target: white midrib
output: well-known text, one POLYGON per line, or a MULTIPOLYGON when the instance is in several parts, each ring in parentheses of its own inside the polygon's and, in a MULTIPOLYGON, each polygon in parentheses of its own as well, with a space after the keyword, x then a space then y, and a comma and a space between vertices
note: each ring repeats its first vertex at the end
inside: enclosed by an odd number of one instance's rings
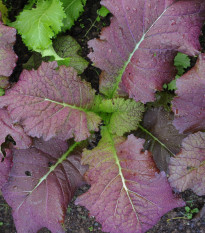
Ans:
POLYGON ((123 67, 120 71, 118 77, 116 79, 117 81, 115 85, 114 86, 113 91, 110 97, 111 98, 113 98, 114 97, 119 86, 119 84, 121 81, 123 75, 125 71, 125 70, 130 62, 133 56, 141 44, 144 40, 147 34, 156 23, 163 15, 171 5, 163 11, 160 15, 153 23, 149 28, 142 36, 140 40, 136 45, 133 51, 129 56, 128 60, 125 63, 123 67))
POLYGON ((24 192, 28 193, 28 197, 27 195, 26 197, 21 203, 18 207, 17 210, 18 211, 25 201, 42 183, 43 182, 47 179, 50 174, 55 170, 57 166, 63 162, 68 156, 81 142, 75 142, 64 154, 60 157, 56 163, 57 164, 52 165, 49 169, 49 170, 45 175, 40 178, 37 184, 33 189, 34 190, 28 191, 24 191, 24 192))
POLYGON ((110 134, 108 130, 107 131, 110 138, 109 142, 110 141, 112 145, 112 150, 117 167, 118 165, 119 173, 122 183, 122 187, 125 191, 131 205, 137 219, 138 223, 140 223, 140 222, 137 211, 136 210, 133 203, 129 193, 129 189, 127 187, 124 176, 122 172, 122 170, 118 156, 115 149, 115 145, 111 134, 110 134))

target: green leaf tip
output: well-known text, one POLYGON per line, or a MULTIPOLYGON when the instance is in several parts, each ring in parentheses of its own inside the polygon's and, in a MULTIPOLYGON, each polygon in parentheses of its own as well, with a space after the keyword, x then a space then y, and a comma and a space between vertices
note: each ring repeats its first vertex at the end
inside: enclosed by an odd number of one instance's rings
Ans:
POLYGON ((60 32, 63 25, 63 20, 66 16, 61 1, 57 0, 41 0, 36 2, 36 8, 32 8, 31 10, 23 10, 17 18, 17 20, 12 24, 22 36, 24 43, 31 49, 36 51, 39 50, 44 50, 48 48, 52 45, 51 39, 60 32))

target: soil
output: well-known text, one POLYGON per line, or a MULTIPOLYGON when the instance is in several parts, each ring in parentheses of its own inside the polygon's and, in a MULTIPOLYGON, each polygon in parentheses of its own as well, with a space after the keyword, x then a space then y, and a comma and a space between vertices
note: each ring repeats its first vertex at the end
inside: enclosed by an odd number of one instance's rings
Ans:
MULTIPOLYGON (((162 217, 158 224, 148 231, 150 233, 175 233, 179 232, 194 233, 200 233, 205 232, 205 223, 204 208, 202 211, 205 201, 205 196, 200 197, 188 190, 181 194, 182 197, 186 203, 191 209, 198 208, 200 212, 199 214, 195 214, 191 220, 187 219, 187 213, 184 207, 174 209, 162 217)), ((82 15, 71 30, 67 33, 75 38, 82 47, 82 56, 88 59, 87 56, 89 50, 87 46, 87 41, 94 38, 98 37, 102 27, 109 25, 111 15, 109 15, 105 18, 100 20, 100 22, 96 22, 97 11, 100 7, 100 0, 87 0, 84 13, 82 15)), ((75 195, 68 207, 65 222, 65 231, 68 233, 85 233, 96 232, 101 233, 101 225, 96 221, 94 217, 90 216, 87 210, 83 207, 74 205, 74 202, 77 197, 88 190, 90 186, 86 185, 77 190, 75 195)), ((2 196, 0 196, 0 233, 15 233, 16 231, 11 212, 11 208, 7 205, 2 196)), ((24 45, 21 40, 20 36, 17 36, 17 41, 14 48, 19 58, 17 65, 10 79, 11 82, 16 82, 22 70, 22 64, 26 63, 31 54, 24 45)), ((85 71, 82 76, 84 78, 92 84, 93 88, 98 89, 99 78, 100 70, 90 65, 85 71)), ((15 15, 21 10, 27 1, 20 1, 7 0, 6 2, 7 6, 11 5, 15 5, 15 9, 11 11, 9 16, 11 20, 15 20, 15 15)), ((49 233, 48 229, 42 229, 37 233, 49 233)), ((202 40, 203 48, 205 43, 202 40)))

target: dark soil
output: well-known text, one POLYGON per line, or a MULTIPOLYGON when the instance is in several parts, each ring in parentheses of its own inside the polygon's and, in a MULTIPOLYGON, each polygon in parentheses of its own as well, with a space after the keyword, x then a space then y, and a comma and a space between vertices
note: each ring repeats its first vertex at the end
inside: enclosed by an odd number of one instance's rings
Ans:
MULTIPOLYGON (((82 47, 82 56, 86 58, 89 51, 87 45, 87 41, 91 39, 99 36, 99 33, 104 26, 109 25, 109 21, 110 15, 98 22, 95 21, 97 16, 97 11, 100 7, 100 0, 87 0, 87 4, 85 8, 85 11, 72 29, 66 34, 72 35, 82 47)), ((185 208, 178 208, 171 211, 162 217, 158 224, 148 231, 150 233, 172 233, 176 232, 197 233, 205 232, 205 217, 203 214, 204 210, 201 214, 195 214, 191 220, 187 219, 185 208)), ((76 194, 68 208, 65 223, 65 228, 67 233, 78 233, 101 232, 101 225, 96 221, 94 217, 89 216, 88 212, 85 208, 74 204, 76 197, 87 191, 89 187, 85 185, 76 191, 76 194)), ((2 196, 0 196, 0 233, 15 233, 16 231, 12 218, 11 212, 11 208, 7 205, 2 196)), ((21 40, 20 36, 18 36, 16 44, 14 48, 19 58, 16 68, 10 79, 12 82, 16 82, 22 70, 22 64, 26 63, 31 54, 24 45, 21 40)), ((182 197, 188 206, 192 209, 197 208, 201 211, 205 202, 205 197, 200 197, 189 191, 182 193, 182 197)), ((89 65, 82 76, 92 84, 93 88, 98 90, 98 86, 100 70, 89 65)), ((10 19, 14 20, 16 15, 27 1, 17 1, 9 0, 7 2, 8 6, 12 4, 16 7, 10 14, 10 19)), ((38 233, 46 233, 51 232, 46 229, 42 229, 38 233)), ((202 41, 202 42, 204 46, 204 41, 202 41)))

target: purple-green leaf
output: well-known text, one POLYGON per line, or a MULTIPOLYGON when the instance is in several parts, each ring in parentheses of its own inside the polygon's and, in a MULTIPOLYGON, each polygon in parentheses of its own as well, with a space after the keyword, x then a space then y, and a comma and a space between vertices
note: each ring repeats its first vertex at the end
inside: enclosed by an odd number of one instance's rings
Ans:
POLYGON ((103 0, 101 2, 114 16, 109 27, 103 29, 100 38, 89 41, 89 47, 93 49, 89 56, 93 63, 102 70, 100 85, 100 91, 110 97, 120 94, 121 95, 122 91, 128 93, 131 98, 144 103, 154 100, 154 94, 156 90, 161 90, 164 83, 171 81, 175 77, 174 60, 177 51, 193 56, 199 54, 200 46, 198 38, 205 18, 205 4, 204 0, 194 0, 196 1, 184 0, 180 1, 176 0, 150 0, 146 1, 142 0, 103 0))
POLYGON ((23 71, 18 82, 14 87, 7 91, 5 95, 0 98, 0 106, 6 106, 14 122, 18 122, 23 125, 25 132, 32 137, 43 137, 45 141, 55 137, 64 140, 71 138, 74 136, 76 141, 84 140, 90 135, 90 131, 98 131, 98 125, 102 119, 91 111, 90 112, 95 100, 95 92, 87 82, 83 81, 77 76, 77 72, 72 68, 62 66, 57 69, 57 62, 51 62, 49 63, 43 63, 37 70, 23 71))
POLYGON ((16 66, 17 56, 14 52, 13 50, 13 46, 16 40, 16 31, 14 28, 3 25, 0 21, 0 88, 6 88, 8 85, 8 78, 12 73, 15 66, 16 66))
POLYGON ((205 70, 205 54, 201 54, 198 59, 196 65, 189 71, 181 77, 176 81, 177 90, 176 93, 177 95, 172 102, 172 108, 175 114, 175 119, 173 123, 176 128, 181 132, 196 132, 200 130, 204 130, 205 128, 205 70))
POLYGON ((132 135, 128 136, 127 140, 121 137, 113 137, 107 129, 102 129, 102 138, 97 147, 91 151, 87 150, 83 153, 82 163, 89 165, 89 169, 86 173, 86 180, 91 184, 91 188, 84 194, 76 199, 76 203, 85 206, 96 219, 102 224, 102 230, 107 232, 116 233, 140 233, 145 232, 158 222, 161 216, 170 210, 176 207, 183 206, 184 202, 180 199, 174 196, 171 189, 164 172, 159 173, 153 160, 151 153, 147 151, 143 151, 144 140, 137 138, 132 135))
POLYGON ((201 132, 197 132, 199 133, 192 134, 183 140, 182 147, 182 151, 175 157, 170 159, 169 170, 170 174, 169 181, 172 187, 173 187, 180 191, 184 191, 188 189, 192 189, 197 195, 205 195, 205 133, 201 132))
POLYGON ((2 191, 3 195, 8 204, 13 208, 13 216, 16 228, 19 233, 27 233, 25 232, 35 233, 41 228, 46 227, 54 233, 63 233, 64 231, 62 227, 67 207, 69 202, 73 196, 76 188, 83 184, 83 175, 86 170, 86 167, 81 165, 80 162, 81 156, 77 153, 73 152, 74 147, 79 143, 76 143, 68 149, 67 143, 59 140, 60 139, 52 139, 46 142, 39 139, 34 141, 34 146, 28 149, 20 150, 13 149, 13 165, 10 173, 8 182, 3 186, 2 191))

